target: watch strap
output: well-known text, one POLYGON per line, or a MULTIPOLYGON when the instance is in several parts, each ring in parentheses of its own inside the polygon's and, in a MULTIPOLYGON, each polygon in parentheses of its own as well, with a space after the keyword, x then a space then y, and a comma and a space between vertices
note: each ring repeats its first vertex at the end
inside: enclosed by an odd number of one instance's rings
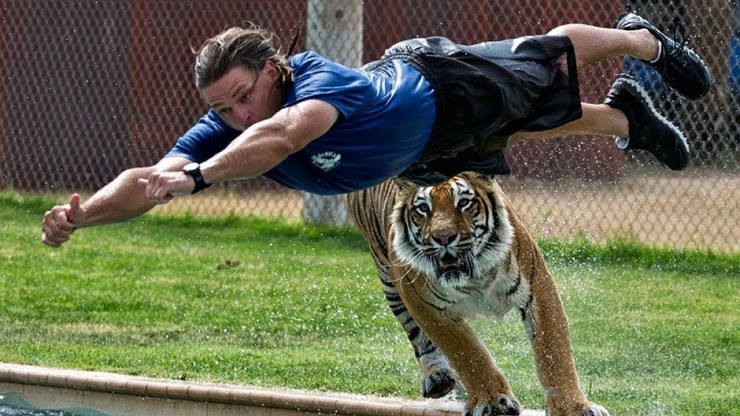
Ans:
POLYGON ((195 186, 191 194, 194 194, 198 192, 211 186, 211 184, 205 182, 201 172, 199 164, 193 164, 186 166, 182 171, 193 178, 195 186))

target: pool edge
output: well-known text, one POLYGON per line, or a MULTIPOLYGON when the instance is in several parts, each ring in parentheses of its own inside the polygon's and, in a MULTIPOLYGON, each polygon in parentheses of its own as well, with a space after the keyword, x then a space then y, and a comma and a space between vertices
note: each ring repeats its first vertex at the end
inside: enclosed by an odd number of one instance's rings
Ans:
MULTIPOLYGON (((151 399, 147 407, 160 402, 172 407, 181 407, 189 402, 211 409, 206 405, 220 405, 231 410, 223 414, 242 414, 241 409, 255 415, 255 409, 259 409, 270 415, 302 415, 329 414, 361 416, 459 416, 462 406, 432 401, 405 401, 393 399, 313 392, 272 390, 252 387, 154 379, 137 376, 129 376, 112 373, 51 368, 16 364, 0 363, 0 387, 13 385, 34 386, 42 389, 33 390, 38 395, 44 388, 70 390, 78 392, 92 392, 115 396, 119 404, 127 398, 130 406, 151 399)), ((524 411, 523 416, 540 416, 541 412, 524 411)), ((94 401, 101 407, 108 401, 99 398, 94 401)), ((216 410, 199 413, 213 415, 217 414, 216 410)), ((95 408, 105 413, 111 413, 110 409, 95 408)), ((29 402, 38 399, 29 396, 29 402)), ((112 396, 110 402, 115 403, 112 396)))

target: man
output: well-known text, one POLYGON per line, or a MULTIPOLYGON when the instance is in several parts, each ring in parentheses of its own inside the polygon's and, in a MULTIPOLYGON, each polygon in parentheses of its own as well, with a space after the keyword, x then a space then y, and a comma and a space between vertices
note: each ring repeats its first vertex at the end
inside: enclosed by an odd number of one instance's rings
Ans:
POLYGON ((702 59, 682 43, 675 42, 636 14, 622 15, 613 29, 577 24, 564 25, 543 36, 535 36, 463 46, 442 38, 412 39, 391 47, 380 60, 352 70, 309 51, 287 58, 273 44, 274 35, 258 28, 231 28, 206 41, 196 55, 196 87, 212 109, 178 140, 174 148, 155 166, 128 169, 83 204, 76 193, 67 205, 54 207, 44 215, 42 241, 53 248, 61 246, 76 228, 128 220, 183 193, 196 193, 215 182, 263 175, 291 188, 322 194, 348 193, 373 186, 396 176, 424 184, 436 183, 467 169, 492 174, 509 173, 502 149, 520 140, 579 134, 618 136, 617 145, 623 149, 646 149, 670 169, 681 170, 687 166, 690 152, 684 135, 656 111, 640 84, 623 74, 616 79, 603 104, 581 103, 577 69, 602 59, 628 54, 651 64, 662 72, 665 83, 689 99, 700 99, 708 90, 712 79, 702 59))

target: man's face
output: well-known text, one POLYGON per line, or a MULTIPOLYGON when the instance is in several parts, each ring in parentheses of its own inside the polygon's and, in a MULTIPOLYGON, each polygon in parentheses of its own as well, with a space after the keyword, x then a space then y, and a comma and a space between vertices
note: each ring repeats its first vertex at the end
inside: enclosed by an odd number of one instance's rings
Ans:
POLYGON ((271 117, 282 107, 283 99, 281 91, 275 88, 278 75, 275 65, 268 60, 260 71, 254 72, 242 67, 235 67, 229 70, 220 78, 201 90, 201 94, 210 107, 214 109, 227 124, 237 130, 243 131, 253 124, 271 117))

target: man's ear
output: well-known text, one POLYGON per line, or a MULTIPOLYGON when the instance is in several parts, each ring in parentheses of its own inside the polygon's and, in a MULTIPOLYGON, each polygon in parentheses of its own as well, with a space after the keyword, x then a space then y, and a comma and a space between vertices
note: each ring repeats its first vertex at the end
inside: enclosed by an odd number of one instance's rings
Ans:
POLYGON ((262 69, 263 74, 267 75, 274 83, 279 77, 279 72, 274 62, 270 60, 267 60, 264 65, 262 69))

